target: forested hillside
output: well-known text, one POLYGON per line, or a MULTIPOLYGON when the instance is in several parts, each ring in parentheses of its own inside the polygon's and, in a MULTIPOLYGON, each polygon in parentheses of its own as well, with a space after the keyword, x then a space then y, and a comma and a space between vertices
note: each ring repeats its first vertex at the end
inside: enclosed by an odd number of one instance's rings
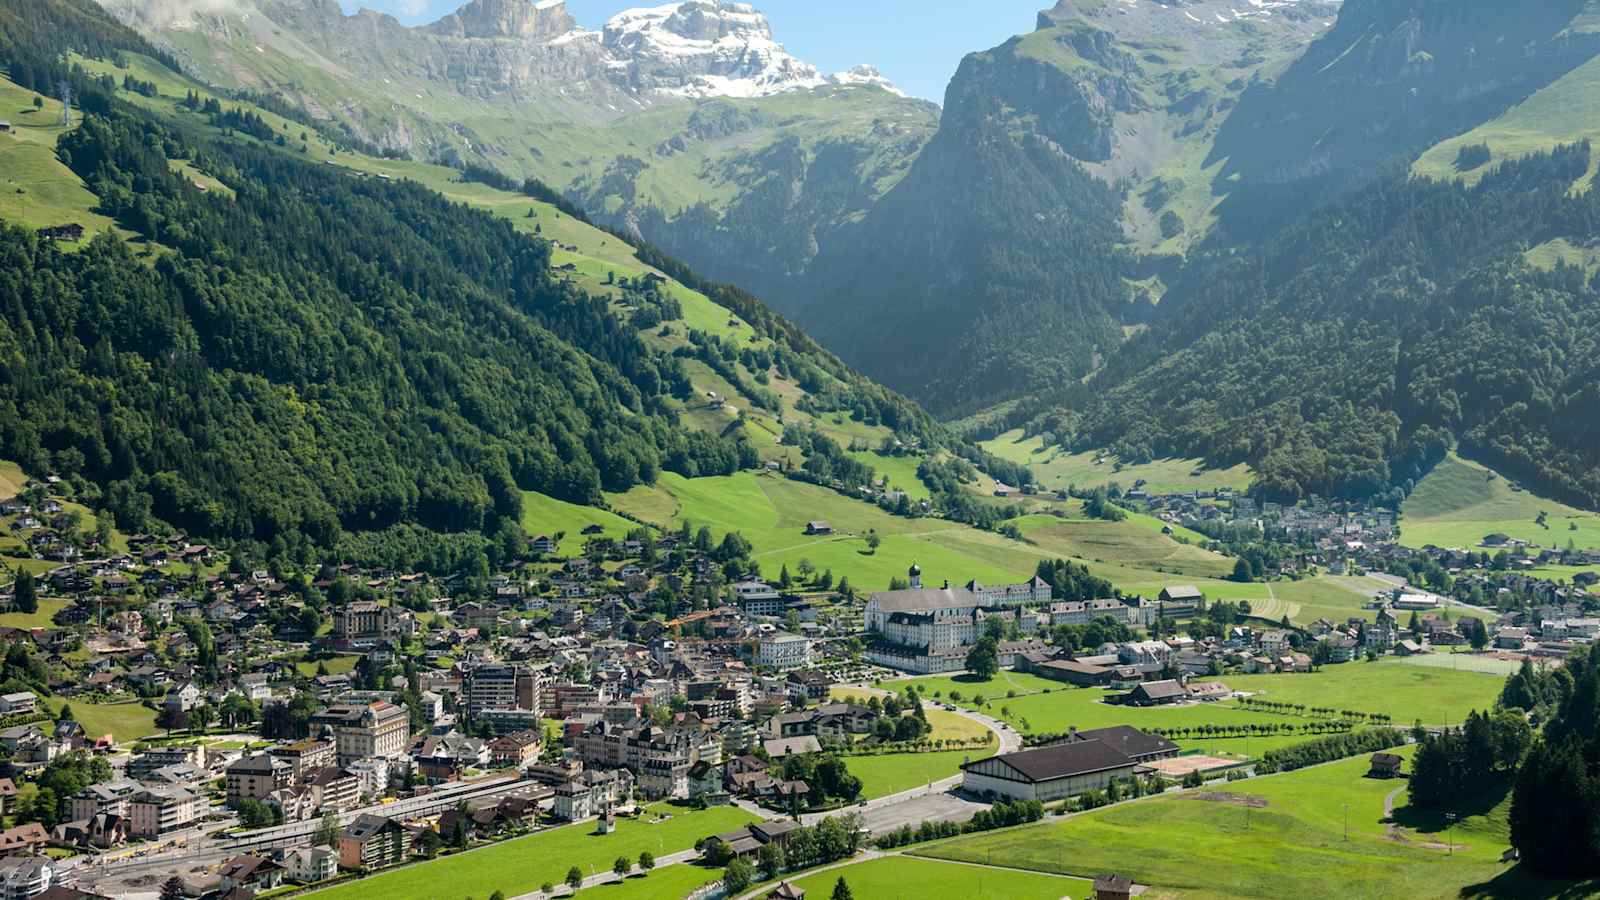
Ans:
MULTIPOLYGON (((157 97, 156 84, 68 69, 56 52, 152 54, 140 38, 73 0, 44 0, 37 15, 4 20, 0 48, 8 73, 41 91, 68 77, 86 117, 57 141, 58 157, 99 197, 99 210, 140 239, 130 244, 109 233, 76 247, 11 227, 0 234, 0 456, 74 480, 86 501, 104 503, 130 533, 168 523, 210 540, 251 544, 264 553, 319 554, 446 569, 518 542, 524 490, 587 504, 672 471, 691 477, 759 466, 761 455, 738 420, 684 420, 702 372, 757 372, 792 382, 794 403, 936 447, 945 436, 920 408, 857 376, 745 292, 707 282, 649 247, 639 251, 640 265, 673 276, 632 279, 596 294, 553 263, 552 246, 506 219, 453 202, 419 184, 311 162, 286 123, 245 106, 192 96, 176 103, 177 116, 156 116, 121 99, 157 97), (721 306, 711 333, 684 328, 680 281, 721 306), (749 336, 743 348, 730 341, 735 323, 749 336)), ((535 183, 523 208, 553 194, 535 183)))
POLYGON ((1076 445, 1113 447, 1124 460, 1197 453, 1218 464, 1251 463, 1262 493, 1285 500, 1312 493, 1345 496, 1405 490, 1453 444, 1568 501, 1591 507, 1600 502, 1600 455, 1598 451, 1600 298, 1590 274, 1578 268, 1533 269, 1522 257, 1523 247, 1561 236, 1583 245, 1600 224, 1600 196, 1569 190, 1589 170, 1592 149, 1585 143, 1507 164, 1474 187, 1394 176, 1299 222, 1258 247, 1199 257, 1171 291, 1181 305, 1129 345, 1087 387, 1056 396, 1059 410, 1036 416, 1033 427, 1076 445))

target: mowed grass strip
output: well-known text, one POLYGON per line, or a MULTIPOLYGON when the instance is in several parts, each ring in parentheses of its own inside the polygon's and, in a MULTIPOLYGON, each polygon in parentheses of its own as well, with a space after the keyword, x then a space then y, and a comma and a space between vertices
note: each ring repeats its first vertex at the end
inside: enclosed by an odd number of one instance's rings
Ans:
POLYGON ((1403 783, 1364 778, 1370 762, 1363 757, 1245 782, 1224 790, 1170 795, 1116 806, 1050 823, 961 838, 912 849, 913 855, 1090 877, 1112 871, 1186 898, 1281 898, 1293 892, 1295 885, 1337 885, 1341 897, 1456 897, 1464 885, 1488 883, 1506 870, 1498 857, 1508 847, 1503 815, 1465 818, 1454 828, 1455 854, 1427 846, 1440 835, 1401 834, 1397 840, 1382 821, 1385 797, 1403 783))
MULTIPOLYGON (((578 866, 586 876, 607 871, 618 856, 636 860, 642 850, 660 856, 692 848, 699 839, 757 821, 755 817, 736 807, 722 807, 693 812, 663 805, 650 806, 639 820, 621 819, 614 834, 596 836, 592 821, 569 826, 406 867, 314 893, 321 900, 362 900, 376 896, 389 900, 430 900, 443 896, 485 896, 497 890, 509 896, 537 891, 544 882, 560 884, 571 866, 578 866), (648 821, 653 815, 669 811, 673 817, 657 824, 648 821)), ((640 896, 673 896, 659 892, 666 881, 651 883, 655 875, 638 880, 640 896)))
POLYGON ((899 856, 871 860, 790 880, 810 897, 830 897, 839 878, 844 878, 856 900, 897 900, 901 898, 941 898, 945 897, 1004 898, 1008 900, 1057 900, 1064 897, 1083 898, 1093 896, 1092 881, 1031 872, 989 868, 944 861, 899 856))

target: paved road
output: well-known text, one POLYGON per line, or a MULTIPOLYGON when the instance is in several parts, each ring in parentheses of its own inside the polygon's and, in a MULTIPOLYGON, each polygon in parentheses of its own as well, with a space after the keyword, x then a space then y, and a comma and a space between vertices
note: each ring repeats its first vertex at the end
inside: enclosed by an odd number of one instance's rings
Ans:
MULTIPOLYGON (((956 794, 963 777, 957 773, 943 779, 899 793, 868 801, 865 805, 852 806, 829 812, 802 815, 802 824, 813 825, 828 817, 858 812, 862 817, 864 826, 877 836, 907 824, 919 824, 923 821, 965 821, 979 810, 988 808, 990 804, 975 801, 956 794)), ((1021 749, 1023 742, 1022 735, 1000 720, 959 707, 951 707, 952 712, 984 726, 997 738, 1001 755, 1021 749)), ((891 695, 889 691, 863 684, 847 685, 850 689, 883 696, 891 695)))

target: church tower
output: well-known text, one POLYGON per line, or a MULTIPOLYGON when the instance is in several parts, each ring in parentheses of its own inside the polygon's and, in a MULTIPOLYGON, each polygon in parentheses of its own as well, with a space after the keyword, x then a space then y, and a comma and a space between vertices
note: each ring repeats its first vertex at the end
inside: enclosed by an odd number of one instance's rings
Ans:
POLYGON ((921 576, 922 572, 919 565, 913 563, 910 567, 908 574, 909 576, 909 587, 913 590, 918 590, 922 588, 921 576))

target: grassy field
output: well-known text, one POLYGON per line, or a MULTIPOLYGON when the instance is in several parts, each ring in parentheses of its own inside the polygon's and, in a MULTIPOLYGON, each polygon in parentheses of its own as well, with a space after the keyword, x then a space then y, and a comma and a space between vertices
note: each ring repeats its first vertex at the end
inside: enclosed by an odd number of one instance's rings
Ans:
POLYGON ((869 800, 925 786, 932 782, 959 774, 961 763, 994 755, 995 748, 992 742, 990 748, 952 751, 938 751, 892 754, 877 756, 851 756, 846 759, 847 767, 852 774, 861 779, 863 787, 862 795, 869 800))
MULTIPOLYGON (((1253 615, 1276 622, 1286 614, 1295 625, 1307 625, 1322 617, 1338 624, 1355 617, 1374 622, 1377 610, 1366 608, 1376 592, 1390 587, 1386 583, 1367 577, 1323 576, 1297 581, 1283 581, 1260 585, 1271 594, 1266 600, 1251 600, 1253 615)), ((1462 617, 1493 618, 1490 614, 1459 606, 1448 606, 1444 611, 1455 620, 1462 617)))
POLYGON ((892 516, 874 506, 823 488, 774 476, 746 472, 724 477, 689 479, 665 472, 655 490, 614 496, 615 507, 668 528, 686 519, 696 526, 709 525, 718 541, 725 532, 738 531, 755 546, 755 559, 768 577, 774 577, 785 564, 794 573, 801 559, 808 559, 819 571, 831 569, 836 579, 847 576, 858 589, 881 590, 892 577, 903 577, 912 561, 920 563, 930 580, 947 578, 958 584, 972 578, 993 582, 1020 580, 1033 572, 1040 554, 1025 545, 952 522, 933 519, 914 520, 892 516), (836 534, 820 538, 803 534, 806 521, 829 520, 836 534), (875 553, 868 551, 866 534, 874 530, 883 541, 875 553), (674 514, 673 522, 654 519, 670 509, 674 514))
MULTIPOLYGON (((1439 179, 1457 179, 1473 185, 1501 162, 1552 149, 1557 145, 1600 137, 1600 63, 1600 59, 1594 59, 1574 69, 1492 120, 1437 145, 1421 155, 1413 165, 1412 174, 1439 179), (1457 171, 1455 163, 1461 147, 1486 144, 1491 152, 1491 162, 1466 172, 1457 171)), ((1576 187, 1585 189, 1592 184, 1599 158, 1576 187)))
MULTIPOLYGON (((650 807, 639 821, 622 819, 617 830, 606 837, 594 834, 592 822, 564 827, 315 892, 323 900, 382 897, 386 900, 429 900, 441 896, 441 886, 448 885, 450 895, 485 896, 498 889, 508 896, 537 891, 544 882, 559 884, 574 864, 587 874, 607 871, 619 855, 634 859, 645 849, 659 856, 691 848, 698 839, 736 828, 757 819, 736 807, 720 807, 694 812, 658 805, 650 807), (647 821, 653 813, 671 811, 672 818, 654 825, 647 821)), ((619 887, 596 889, 595 896, 610 896, 610 892, 638 892, 638 897, 682 896, 665 892, 673 880, 664 871, 619 887)), ((710 879, 704 870, 684 868, 702 875, 700 882, 710 879)))
POLYGON ((1491 708, 1503 685, 1503 677, 1474 671, 1412 664, 1391 657, 1376 663, 1354 662, 1324 667, 1320 672, 1300 674, 1227 676, 1219 679, 1235 690, 1257 693, 1265 700, 1389 714, 1397 725, 1409 725, 1419 719, 1430 726, 1461 722, 1470 710, 1491 708))
POLYGON ((1190 544, 1180 543, 1161 533, 1159 521, 1141 516, 1114 522, 1098 520, 1064 520, 1049 516, 1028 516, 1019 526, 1028 540, 1054 555, 1184 576, 1218 579, 1230 574, 1234 563, 1232 559, 1190 544))
POLYGON ((319 667, 325 668, 328 675, 336 675, 345 674, 353 671, 360 657, 353 655, 337 655, 323 660, 303 660, 295 664, 297 670, 306 677, 313 677, 317 675, 319 667))
POLYGON ((585 537, 582 533, 584 529, 593 525, 601 526, 605 536, 621 541, 631 531, 638 529, 639 525, 605 510, 577 505, 534 492, 524 492, 522 525, 530 536, 564 534, 558 555, 568 557, 582 554, 585 537))
POLYGON ((830 896, 838 879, 844 878, 856 900, 900 900, 904 898, 965 897, 1004 898, 1008 900, 1056 900, 1067 897, 1084 898, 1093 896, 1093 881, 1032 872, 1009 871, 942 861, 896 856, 866 861, 809 876, 790 879, 793 884, 805 891, 808 897, 824 898, 830 896))
POLYGON ((1483 466, 1450 455, 1419 483, 1402 507, 1401 542, 1417 548, 1428 544, 1477 550, 1485 534, 1500 533, 1544 547, 1565 547, 1570 539, 1578 548, 1600 548, 1600 516, 1513 488, 1512 484, 1483 466), (1540 511, 1548 514, 1545 528, 1535 523, 1540 511))
POLYGON ((692 865, 680 865, 666 866, 647 874, 635 874, 621 882, 609 882, 583 890, 583 896, 588 900, 651 900, 684 897, 701 886, 720 877, 720 870, 712 870, 692 865))
POLYGON ((1107 808, 1061 821, 951 840, 912 850, 915 855, 1090 877, 1113 871, 1154 887, 1159 895, 1177 894, 1187 898, 1281 898, 1297 886, 1336 885, 1341 897, 1454 897, 1467 885, 1483 886, 1474 896, 1529 896, 1516 889, 1497 891, 1487 884, 1506 872, 1498 857, 1508 846, 1503 804, 1485 814, 1463 818, 1452 830, 1453 854, 1438 846, 1446 836, 1429 831, 1393 828, 1383 822, 1385 796, 1401 787, 1397 782, 1363 778, 1369 763, 1364 757, 1245 782, 1227 791, 1174 795, 1107 808))
POLYGON ((1436 668, 1464 672, 1475 672, 1504 677, 1520 670, 1521 662, 1465 652, 1450 653, 1436 652, 1431 654, 1398 658, 1394 662, 1424 668, 1436 668))
POLYGON ((53 623, 53 616, 58 612, 70 604, 69 600, 61 598, 40 598, 37 609, 34 613, 14 612, 0 614, 0 625, 8 627, 29 629, 51 627, 53 623))
POLYGON ((0 118, 11 122, 12 132, 0 135, 0 219, 33 228, 74 223, 83 225, 86 231, 85 241, 95 234, 114 228, 111 220, 92 211, 99 201, 75 174, 55 157, 57 138, 68 130, 61 122, 61 103, 45 97, 43 108, 37 109, 33 106, 34 93, 0 77, 0 118))
MULTIPOLYGON (((1285 721, 1283 717, 1241 709, 1226 703, 1176 707, 1137 708, 1107 704, 1104 699, 1117 692, 1088 688, 1077 688, 1026 674, 1003 672, 985 683, 966 676, 943 676, 913 679, 929 699, 977 710, 1008 722, 1024 733, 1061 733, 1072 727, 1086 729, 1126 724, 1142 728, 1171 728, 1207 724, 1241 724, 1285 721), (973 705, 973 696, 982 695, 985 703, 979 708, 973 705), (960 692, 962 700, 951 701, 951 691, 960 692), (1014 690, 1016 697, 1006 696, 1014 690)), ((886 687, 903 690, 903 682, 885 682, 886 687)))
POLYGON ((1013 430, 981 444, 985 450, 1008 460, 1029 465, 1039 485, 1053 490, 1070 486, 1091 487, 1116 482, 1126 490, 1142 479, 1147 482, 1146 489, 1158 493, 1173 493, 1225 487, 1242 490, 1249 487, 1252 477, 1249 467, 1242 465, 1227 469, 1207 469, 1203 461, 1196 459, 1171 459, 1142 464, 1119 465, 1114 458, 1096 451, 1069 453, 1058 447, 1043 447, 1039 437, 1025 438, 1020 430, 1013 430))
MULTIPOLYGON (((137 702, 102 704, 68 701, 75 719, 83 725, 87 734, 95 738, 111 733, 117 743, 123 743, 161 732, 155 724, 156 712, 137 702)), ((61 702, 51 701, 48 705, 53 714, 59 713, 61 702)))
MULTIPOLYGON (((1416 665, 1393 657, 1377 663, 1355 662, 1325 667, 1318 673, 1277 675, 1225 676, 1218 679, 1235 689, 1259 693, 1264 699, 1387 714, 1402 726, 1421 718, 1427 725, 1461 721, 1469 710, 1490 708, 1501 689, 1503 678, 1464 666, 1460 669, 1438 665, 1416 665)), ((1245 709, 1228 702, 1174 707, 1134 708, 1103 703, 1110 691, 1068 686, 1027 674, 1002 672, 990 681, 977 681, 968 676, 943 676, 912 679, 930 700, 971 708, 974 694, 985 697, 981 712, 1007 721, 1026 733, 1053 733, 1123 724, 1144 728, 1173 728, 1209 724, 1300 721, 1292 718, 1245 709), (951 701, 951 690, 961 693, 961 701, 951 701)), ((903 691, 906 681, 884 682, 886 688, 903 691)), ((1263 750, 1252 741, 1251 752, 1263 750)))

